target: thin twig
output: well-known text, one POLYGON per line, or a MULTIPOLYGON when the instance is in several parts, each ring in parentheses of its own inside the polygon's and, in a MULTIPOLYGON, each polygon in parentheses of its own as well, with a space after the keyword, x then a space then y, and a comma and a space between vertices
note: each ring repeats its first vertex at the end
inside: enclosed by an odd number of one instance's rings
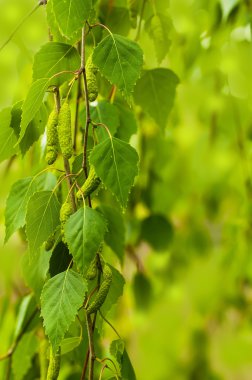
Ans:
POLYGON ((93 380, 94 368, 95 355, 93 339, 93 326, 92 322, 91 317, 90 315, 86 314, 87 327, 89 343, 89 353, 90 351, 89 360, 89 373, 88 380, 93 380))
POLYGON ((102 318, 113 330, 120 339, 121 339, 121 337, 115 328, 106 318, 101 311, 100 309, 99 312, 102 318))

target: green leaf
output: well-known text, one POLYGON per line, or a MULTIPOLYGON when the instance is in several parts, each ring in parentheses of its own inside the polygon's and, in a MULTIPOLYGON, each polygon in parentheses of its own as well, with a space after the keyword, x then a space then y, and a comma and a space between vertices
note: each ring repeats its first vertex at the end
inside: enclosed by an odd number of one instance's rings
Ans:
POLYGON ((51 0, 52 2, 54 14, 60 30, 62 34, 69 38, 77 31, 83 27, 87 19, 88 21, 89 16, 92 6, 92 0, 84 0, 86 1, 80 0, 51 0))
POLYGON ((118 110, 119 114, 120 123, 120 127, 118 128, 115 136, 120 139, 125 141, 128 142, 131 136, 137 132, 137 124, 135 116, 131 109, 126 105, 121 102, 116 102, 115 105, 118 110))
POLYGON ((113 267, 109 265, 111 269, 112 273, 112 280, 108 294, 106 298, 106 302, 102 305, 101 309, 103 314, 105 315, 111 310, 112 306, 118 302, 118 300, 122 295, 125 282, 124 278, 118 270, 113 267))
MULTIPOLYGON (((25 296, 24 296, 20 304, 17 316, 17 320, 15 329, 14 334, 14 339, 16 339, 19 335, 28 321, 32 316, 36 308, 36 303, 33 294, 29 294, 25 296)), ((31 326, 31 324, 29 324, 29 329, 31 326)), ((26 331, 27 333, 27 328, 26 331)))
MULTIPOLYGON (((33 71, 33 81, 43 78, 50 78, 54 75, 60 72, 65 71, 75 71, 79 69, 80 65, 80 57, 75 47, 70 45, 58 42, 48 42, 47 44, 43 45, 37 53, 34 58, 33 71)), ((68 79, 72 78, 74 74, 65 74, 54 77, 49 84, 58 86, 68 79)))
POLYGON ((74 320, 79 308, 81 307, 84 301, 84 297, 87 290, 87 285, 83 278, 77 273, 72 270, 68 270, 55 276, 46 282, 41 295, 41 314, 44 320, 45 331, 48 336, 54 352, 56 351, 62 341, 65 334, 74 320))
POLYGON ((70 352, 80 345, 82 338, 80 337, 68 337, 70 338, 65 338, 61 343, 61 355, 63 355, 69 352, 70 352))
POLYGON ((148 217, 142 221, 141 228, 141 235, 139 239, 144 240, 150 244, 155 250, 160 251, 166 251, 169 246, 172 240, 173 236, 173 227, 170 221, 168 221, 166 217, 157 214, 153 214, 148 217))
POLYGON ((70 216, 65 225, 65 237, 70 251, 73 256, 74 261, 80 271, 84 274, 99 248, 103 240, 106 229, 106 224, 104 219, 100 213, 88 207, 82 207, 77 212, 70 216))
POLYGON ((118 87, 127 98, 129 98, 133 90, 135 84, 140 75, 143 62, 143 54, 141 49, 138 44, 119 35, 114 34, 110 34, 102 40, 94 50, 93 59, 94 64, 97 65, 102 75, 104 75, 110 82, 118 87))
POLYGON ((158 13, 153 15, 150 19, 146 21, 145 26, 146 29, 149 34, 150 38, 153 40, 157 58, 159 64, 168 54, 171 43, 170 36, 170 32, 172 27, 172 23, 170 18, 166 14, 158 13))
POLYGON ((32 83, 22 108, 22 117, 20 129, 20 133, 18 141, 18 143, 21 141, 25 134, 26 129, 29 124, 33 119, 39 110, 43 101, 44 96, 50 81, 48 78, 41 78, 32 83))
POLYGON ((27 236, 29 244, 29 248, 31 255, 35 253, 37 249, 41 246, 43 242, 47 240, 50 235, 54 232, 56 228, 60 223, 59 215, 60 211, 60 205, 54 193, 49 191, 43 191, 37 192, 30 198, 27 208, 26 222, 27 226, 26 228, 27 236))
POLYGON ((12 156, 17 153, 18 149, 15 146, 17 139, 14 130, 10 127, 11 123, 11 108, 4 108, 0 113, 0 139, 1 143, 0 152, 0 162, 12 156))
POLYGON ((111 249, 115 252, 121 263, 123 263, 124 253, 125 233, 125 229, 123 217, 119 211, 112 207, 103 205, 99 207, 99 208, 107 221, 108 229, 105 235, 105 241, 107 245, 111 247, 111 249))
POLYGON ((38 348, 38 340, 34 332, 28 332, 30 333, 25 333, 22 337, 12 357, 12 368, 15 380, 20 380, 24 379, 32 363, 32 359, 36 352, 38 348))
POLYGON ((51 258, 50 259, 50 263, 49 272, 51 277, 52 277, 62 272, 66 271, 72 259, 72 257, 69 252, 68 247, 61 240, 56 246, 52 252, 51 258))
MULTIPOLYGON (((108 102, 103 100, 103 101, 98 102, 97 106, 93 107, 92 105, 90 108, 91 118, 94 123, 102 123, 106 125, 109 129, 111 134, 114 135, 120 123, 119 118, 119 114, 117 108, 113 105, 108 102)), ((108 137, 107 131, 102 126, 98 126, 96 129, 96 133, 98 137, 99 142, 102 141, 108 137)))
POLYGON ((22 264, 22 268, 24 279, 26 284, 33 292, 36 298, 37 303, 40 303, 40 298, 42 289, 44 285, 49 268, 49 263, 51 255, 51 252, 47 252, 42 249, 36 252, 36 254, 31 257, 28 253, 23 256, 22 264))
POLYGON ((145 71, 142 77, 137 83, 134 94, 134 97, 136 104, 140 105, 143 109, 146 112, 152 117, 161 128, 165 128, 168 117, 171 110, 173 106, 175 95, 176 88, 179 82, 178 78, 175 73, 168 69, 161 68, 145 71))
POLYGON ((36 191, 45 190, 51 190, 55 185, 55 176, 50 173, 46 173, 36 177, 28 177, 17 181, 13 184, 7 200, 5 212, 5 227, 6 225, 5 244, 12 234, 18 229, 25 225, 25 219, 27 207, 28 202, 30 198, 36 191))
POLYGON ((94 165, 96 173, 101 179, 105 186, 107 186, 116 197, 124 209, 126 208, 129 192, 133 184, 135 176, 138 174, 138 155, 134 148, 127 143, 114 137, 112 137, 105 140, 94 148, 90 155, 90 163, 94 165))
POLYGON ((113 341, 110 346, 110 350, 111 354, 115 357, 119 365, 121 372, 121 376, 122 380, 136 380, 136 376, 132 365, 126 350, 125 347, 123 340, 119 339, 113 341))

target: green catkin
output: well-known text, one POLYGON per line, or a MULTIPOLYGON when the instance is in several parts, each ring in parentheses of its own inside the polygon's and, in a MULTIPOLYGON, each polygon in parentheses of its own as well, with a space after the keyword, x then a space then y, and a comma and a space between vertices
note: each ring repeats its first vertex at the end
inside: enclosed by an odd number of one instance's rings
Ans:
POLYGON ((86 278, 89 280, 93 280, 97 275, 98 270, 97 265, 97 258, 95 257, 90 264, 89 268, 88 269, 86 274, 86 278))
MULTIPOLYGON (((69 217, 72 215, 73 211, 71 203, 67 201, 65 201, 62 205, 60 210, 60 214, 61 230, 62 236, 64 237, 64 226, 69 217)), ((64 242, 64 238, 63 239, 64 242)))
POLYGON ((86 198, 90 195, 97 189, 101 182, 100 178, 97 176, 93 165, 90 168, 89 174, 88 177, 84 183, 81 188, 76 194, 77 199, 81 201, 82 197, 86 198))
POLYGON ((91 304, 87 309, 87 314, 89 315, 98 311, 105 301, 106 298, 112 281, 112 272, 109 266, 105 264, 103 271, 103 280, 94 300, 91 304))
POLYGON ((130 20, 132 28, 136 28, 137 27, 137 23, 138 5, 138 1, 140 0, 127 0, 128 4, 130 20))
POLYGON ((68 102, 64 102, 60 110, 58 120, 58 133, 59 143, 63 157, 67 159, 71 158, 73 151, 72 137, 71 126, 71 113, 70 108, 68 102))
POLYGON ((46 158, 48 165, 51 165, 56 161, 58 153, 58 134, 57 130, 58 120, 58 115, 55 109, 50 114, 48 120, 46 129, 47 137, 46 158))
POLYGON ((47 240, 44 245, 44 247, 46 251, 50 251, 53 247, 55 243, 55 234, 53 234, 55 233, 51 234, 47 240))
POLYGON ((60 364, 61 358, 60 353, 58 353, 54 354, 52 349, 50 346, 50 358, 49 365, 48 369, 47 376, 46 380, 57 380, 60 370, 60 364))
POLYGON ((88 93, 88 98, 90 102, 91 102, 95 101, 98 95, 98 87, 97 82, 96 75, 98 71, 97 67, 93 64, 92 57, 93 56, 90 56, 87 61, 86 64, 86 74, 88 93))

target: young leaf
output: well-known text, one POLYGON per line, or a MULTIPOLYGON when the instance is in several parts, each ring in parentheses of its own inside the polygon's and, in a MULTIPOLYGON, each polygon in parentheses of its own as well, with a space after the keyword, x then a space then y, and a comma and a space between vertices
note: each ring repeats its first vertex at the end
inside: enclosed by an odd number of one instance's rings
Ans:
POLYGON ((134 97, 136 104, 140 105, 156 122, 161 128, 165 128, 168 116, 172 108, 174 101, 176 88, 179 82, 179 80, 175 73, 168 69, 160 68, 146 71, 138 82, 135 88, 134 97))
POLYGON ((122 103, 123 102, 116 102, 115 105, 119 112, 120 126, 117 130, 115 137, 116 137, 127 142, 128 142, 131 136, 137 132, 137 124, 136 119, 133 112, 132 111, 127 105, 122 103))
POLYGON ((12 367, 13 373, 15 377, 15 380, 23 380, 28 371, 32 363, 32 359, 36 352, 38 347, 38 342, 37 338, 34 334, 34 332, 28 332, 30 333, 25 333, 22 337, 18 345, 16 350, 14 352, 12 359, 12 367))
POLYGON ((97 174, 105 185, 109 188, 119 201, 123 208, 126 208, 129 191, 133 184, 135 176, 138 174, 138 155, 134 148, 127 143, 114 137, 109 137, 93 149, 90 155, 90 163, 94 165, 97 174))
POLYGON ((104 75, 110 82, 118 87, 127 98, 130 98, 134 86, 140 75, 143 62, 143 54, 141 49, 138 44, 126 38, 116 34, 110 34, 102 40, 94 50, 93 57, 93 62, 99 69, 102 75, 104 75))
POLYGON ((112 280, 107 297, 106 296, 106 301, 101 308, 103 314, 106 315, 111 309, 113 305, 117 303, 118 299, 122 296, 125 282, 124 278, 118 270, 113 267, 109 265, 110 268, 112 272, 112 280))
POLYGON ((92 0, 63 0, 65 1, 59 0, 52 0, 53 9, 56 21, 57 21, 60 30, 62 34, 69 38, 77 31, 83 27, 86 21, 89 17, 90 12, 92 7, 92 0))
POLYGON ((45 93, 50 81, 48 78, 41 78, 32 83, 26 98, 23 105, 22 112, 22 119, 20 129, 20 133, 18 141, 18 143, 21 141, 25 134, 26 129, 29 123, 32 121, 36 114, 39 110, 41 106, 44 96, 45 93))
POLYGON ((60 205, 54 193, 49 191, 41 191, 35 193, 30 199, 28 203, 27 209, 26 222, 27 226, 26 229, 30 252, 33 255, 42 244, 55 230, 60 223, 59 215, 60 211, 60 205))
MULTIPOLYGON (((114 135, 120 123, 119 118, 119 113, 116 107, 108 102, 103 100, 103 101, 98 102, 97 106, 93 107, 94 106, 90 106, 91 118, 94 123, 102 123, 106 125, 109 129, 111 134, 114 135)), ((98 137, 99 142, 102 141, 107 138, 107 134, 106 130, 102 127, 98 126, 96 130, 96 133, 98 137)))
POLYGON ((84 300, 85 293, 87 290, 87 285, 84 279, 77 273, 72 270, 68 270, 55 276, 46 282, 41 295, 41 314, 44 320, 45 331, 48 336, 54 352, 56 351, 62 341, 67 330, 68 330, 84 300))
POLYGON ((73 256, 74 261, 80 271, 84 274, 99 248, 103 240, 106 229, 106 224, 104 219, 100 213, 88 207, 81 208, 68 219, 65 225, 65 237, 70 251, 73 256))
POLYGON ((136 376, 132 365, 126 350, 125 347, 123 340, 119 339, 113 341, 110 346, 110 352, 116 359, 119 365, 121 373, 121 376, 122 380, 136 380, 136 376))
MULTIPOLYGON (((41 48, 37 53, 34 58, 33 71, 33 81, 43 78, 50 78, 54 75, 60 72, 65 71, 76 71, 80 66, 80 57, 75 47, 63 43, 57 42, 49 42, 44 45, 41 48)), ((65 81, 73 76, 73 74, 63 74, 55 77, 51 80, 51 84, 56 85, 60 85, 65 81)))
POLYGON ((12 234, 18 229, 25 225, 25 218, 27 207, 28 202, 30 198, 36 191, 47 190, 51 190, 55 185, 55 177, 51 173, 47 173, 37 177, 29 177, 19 180, 13 184, 7 200, 5 212, 5 227, 6 225, 5 244, 12 234))
POLYGON ((111 249, 115 252, 121 263, 123 263, 124 253, 125 231, 124 221, 121 213, 112 207, 103 205, 99 207, 99 208, 107 221, 108 225, 108 230, 105 235, 105 241, 107 245, 111 247, 111 249))
POLYGON ((40 303, 40 298, 42 289, 44 285, 49 268, 49 264, 51 253, 45 251, 41 249, 36 252, 36 254, 31 257, 28 253, 23 256, 22 264, 22 268, 24 279, 26 284, 33 292, 36 298, 37 303, 40 303))
POLYGON ((17 153, 18 150, 17 147, 14 147, 17 141, 14 130, 10 128, 11 120, 11 108, 4 108, 0 113, 0 139, 1 143, 0 152, 0 162, 12 156, 17 153))

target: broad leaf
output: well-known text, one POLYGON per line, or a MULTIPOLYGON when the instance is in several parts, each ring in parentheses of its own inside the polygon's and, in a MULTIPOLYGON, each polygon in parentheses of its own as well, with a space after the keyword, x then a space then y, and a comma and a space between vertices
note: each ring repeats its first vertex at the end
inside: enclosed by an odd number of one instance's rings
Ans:
MULTIPOLYGON (((114 135, 120 123, 119 118, 119 113, 116 107, 108 102, 106 101, 100 101, 94 108, 93 105, 90 109, 91 114, 91 118, 94 123, 102 123, 106 125, 109 129, 111 134, 114 135)), ((106 131, 102 126, 98 126, 96 129, 97 136, 99 141, 105 140, 108 136, 108 135, 106 131)))
POLYGON ((91 153, 90 158, 90 163, 94 165, 96 173, 101 179, 105 186, 107 186, 116 197, 124 209, 126 207, 129 193, 134 181, 134 179, 138 172, 138 155, 134 148, 127 143, 112 136, 96 146, 91 153))
POLYGON ((136 376, 132 365, 126 350, 125 347, 123 340, 119 339, 117 340, 116 340, 111 343, 110 350, 111 354, 115 357, 119 365, 121 373, 121 376, 122 380, 136 380, 136 376))
POLYGON ((168 53, 171 44, 170 35, 170 31, 172 27, 172 23, 170 18, 164 14, 158 13, 153 16, 145 22, 145 27, 154 43, 157 59, 159 64, 165 58, 168 53))
POLYGON ((18 149, 15 146, 17 139, 14 130, 10 128, 11 122, 11 108, 4 108, 0 113, 0 139, 1 143, 0 152, 0 162, 12 156, 17 153, 18 149))
POLYGON ((22 111, 22 115, 21 128, 19 137, 18 142, 20 142, 24 136, 25 134, 26 129, 28 125, 33 119, 40 108, 46 91, 50 81, 48 78, 41 78, 32 83, 32 84, 23 105, 22 111))
POLYGON ((98 250, 103 240, 106 229, 106 223, 102 215, 98 212, 88 207, 81 208, 74 214, 69 218, 65 225, 65 237, 70 251, 73 256, 74 261, 80 271, 84 273, 98 250))
POLYGON ((51 0, 52 2, 54 14, 60 30, 62 34, 70 38, 73 34, 84 26, 86 20, 88 20, 89 16, 92 6, 92 0, 51 0))
POLYGON ((129 98, 133 90, 135 84, 140 75, 143 62, 143 54, 138 44, 119 35, 114 34, 110 34, 100 42, 93 52, 93 61, 98 67, 102 75, 104 75, 110 82, 118 87, 127 98, 129 98))
POLYGON ((118 110, 119 114, 120 123, 120 127, 118 128, 115 136, 120 139, 125 141, 128 142, 131 136, 137 132, 137 124, 136 119, 133 112, 132 111, 127 105, 122 103, 123 102, 116 102, 115 105, 118 110))
POLYGON ((47 252, 41 249, 36 252, 36 254, 31 257, 28 253, 24 255, 22 262, 22 268, 24 279, 26 284, 33 292, 36 298, 37 303, 40 303, 40 298, 42 289, 44 285, 49 268, 49 264, 51 253, 47 252))
POLYGON ((60 205, 54 193, 49 191, 43 191, 39 192, 36 192, 30 199, 27 206, 26 225, 27 225, 26 229, 29 246, 30 253, 34 254, 38 248, 40 248, 43 242, 47 240, 49 236, 53 233, 60 222, 59 217, 60 209, 60 205))
MULTIPOLYGON (((42 78, 52 78, 54 75, 63 71, 75 71, 79 69, 80 65, 80 57, 77 51, 73 46, 66 44, 58 42, 49 42, 41 47, 41 49, 37 53, 34 58, 33 71, 33 80, 35 81, 42 78)), ((50 84, 59 85, 69 78, 73 77, 73 74, 65 74, 58 76, 56 76, 52 79, 50 84)))
POLYGON ((51 190, 55 185, 55 176, 49 173, 36 177, 29 177, 21 179, 14 183, 9 194, 6 205, 5 214, 5 223, 6 229, 5 242, 7 242, 10 237, 16 230, 25 225, 25 219, 27 207, 28 202, 30 198, 36 191, 45 190, 51 190))
POLYGON ((115 252, 121 263, 123 263, 124 254, 125 232, 124 220, 120 212, 118 212, 115 208, 108 206, 104 206, 99 206, 99 208, 107 221, 108 229, 105 235, 105 241, 107 245, 111 247, 111 249, 115 252))
POLYGON ((52 253, 50 260, 49 272, 51 277, 52 277, 62 272, 66 271, 72 259, 72 257, 69 252, 68 247, 61 240, 56 246, 53 250, 52 253))
POLYGON ((156 69, 145 71, 142 77, 137 83, 134 94, 134 97, 136 104, 140 105, 156 122, 161 128, 165 128, 168 116, 173 106, 175 95, 176 88, 179 82, 178 78, 175 73, 168 69, 160 68, 161 69, 156 69))
POLYGON ((72 337, 66 338, 62 341, 60 347, 61 345, 61 355, 68 354, 66 353, 70 352, 80 345, 82 339, 81 335, 80 337, 72 337))
POLYGON ((28 371, 32 364, 32 360, 38 348, 38 340, 34 332, 28 332, 30 333, 25 333, 22 337, 15 351, 14 352, 12 359, 12 369, 14 376, 15 380, 20 380, 24 379, 28 371))
POLYGON ((112 273, 112 282, 110 286, 109 292, 106 298, 106 301, 101 308, 103 314, 105 315, 111 310, 112 306, 118 302, 118 300, 122 295, 125 282, 124 278, 118 270, 111 266, 110 266, 112 273))
POLYGON ((54 351, 56 351, 63 339, 66 332, 74 320, 79 308, 81 307, 84 301, 85 292, 87 291, 87 285, 83 278, 77 273, 72 270, 68 270, 55 276, 46 282, 41 295, 41 314, 44 320, 45 330, 54 351))

